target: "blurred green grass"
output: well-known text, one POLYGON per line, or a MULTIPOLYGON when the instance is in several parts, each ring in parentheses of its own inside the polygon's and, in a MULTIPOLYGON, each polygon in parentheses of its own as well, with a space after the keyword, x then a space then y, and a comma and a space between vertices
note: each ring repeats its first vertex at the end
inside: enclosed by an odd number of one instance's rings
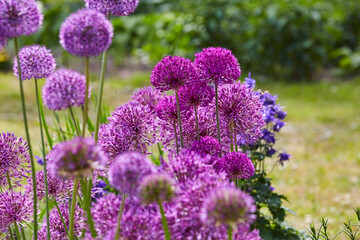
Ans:
MULTIPOLYGON (((273 94, 277 94, 281 105, 285 106, 288 113, 287 124, 278 138, 277 149, 289 152, 294 157, 283 167, 278 167, 271 173, 276 191, 287 196, 289 201, 285 206, 295 211, 296 215, 289 215, 287 219, 292 224, 301 230, 305 230, 310 222, 316 221, 324 216, 329 217, 332 234, 341 230, 341 224, 347 220, 349 216, 354 216, 352 208, 360 207, 359 189, 360 181, 360 77, 351 81, 339 81, 308 83, 291 83, 269 82, 258 83, 258 87, 264 90, 268 90, 273 94)), ((19 136, 24 136, 18 82, 11 74, 0 74, 0 131, 12 131, 19 136)), ((111 77, 105 81, 104 99, 111 109, 127 101, 134 89, 150 84, 149 73, 144 72, 122 77, 111 77)), ((25 81, 24 85, 26 97, 26 103, 30 121, 30 128, 35 154, 40 154, 40 140, 36 113, 34 81, 25 81)), ((98 75, 92 75, 92 86, 93 94, 97 92, 98 75)), ((48 124, 52 126, 52 113, 46 109, 45 113, 48 117, 48 124)), ((274 162, 268 161, 268 170, 272 167, 274 162)), ((44 80, 40 80, 40 84, 43 84, 44 80)), ((95 106, 90 106, 93 111, 95 106)))

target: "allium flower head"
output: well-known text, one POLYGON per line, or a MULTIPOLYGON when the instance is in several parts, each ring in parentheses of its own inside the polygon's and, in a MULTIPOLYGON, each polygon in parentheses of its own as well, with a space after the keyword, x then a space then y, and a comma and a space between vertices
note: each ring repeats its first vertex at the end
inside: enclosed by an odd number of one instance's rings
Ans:
POLYGON ((216 138, 210 136, 201 137, 199 141, 195 140, 192 145, 191 148, 191 150, 203 156, 209 155, 213 157, 213 162, 216 160, 219 155, 221 151, 221 146, 216 138))
POLYGON ((179 89, 183 85, 187 84, 190 85, 198 83, 198 77, 196 69, 192 61, 178 56, 167 56, 162 59, 153 69, 150 77, 152 85, 157 89, 161 91, 175 90, 179 89))
POLYGON ((134 101, 144 106, 147 106, 152 114, 153 113, 155 112, 155 108, 157 104, 164 96, 165 95, 151 86, 147 87, 146 87, 139 89, 135 92, 133 94, 131 97, 133 100, 134 101))
POLYGON ((120 16, 125 16, 129 15, 135 11, 138 5, 139 1, 140 0, 84 0, 85 2, 86 7, 90 9, 94 9, 101 12, 106 15, 111 14, 111 15, 120 16))
POLYGON ((175 189, 173 180, 166 174, 160 173, 156 173, 149 175, 145 176, 141 183, 139 187, 139 194, 141 199, 145 204, 149 204, 155 202, 164 202, 171 201, 174 195, 174 193, 175 189))
POLYGON ((177 112, 176 101, 175 97, 171 95, 172 96, 167 96, 160 100, 156 106, 155 110, 157 117, 158 117, 162 120, 172 123, 175 121, 177 121, 177 112))
POLYGON ((26 141, 22 137, 18 138, 12 133, 6 133, 2 132, 0 135, 0 188, 8 186, 7 175, 9 175, 9 178, 13 181, 12 184, 18 185, 22 179, 22 178, 26 178, 29 171, 30 159, 28 151, 28 146, 26 141))
POLYGON ((25 194, 20 193, 22 192, 15 192, 11 190, 10 191, 0 192, 0 229, 8 228, 8 226, 13 227, 9 226, 15 223, 22 225, 23 222, 27 222, 31 220, 33 209, 33 203, 30 198, 25 194))
POLYGON ((245 153, 237 152, 232 152, 222 157, 222 158, 219 163, 220 164, 221 164, 220 168, 226 173, 229 179, 246 178, 250 178, 255 173, 255 169, 253 164, 251 160, 249 159, 245 153))
MULTIPOLYGON (((69 238, 66 231, 57 208, 53 208, 50 213, 50 234, 52 240, 61 240, 69 238)), ((82 208, 75 204, 74 227, 74 236, 81 237, 81 231, 85 225, 84 222, 83 213, 82 208)), ((69 203, 59 203, 59 208, 62 216, 67 227, 69 230, 69 222, 70 224, 69 215, 69 203)), ((45 218, 44 222, 39 232, 39 240, 47 240, 47 223, 45 218)))
POLYGON ((236 80, 241 76, 241 71, 240 66, 236 57, 232 54, 230 50, 218 47, 211 47, 202 50, 202 52, 195 54, 195 60, 194 62, 199 72, 199 75, 201 79, 210 83, 215 82, 213 83, 221 84, 232 83, 236 80))
POLYGON ((72 14, 65 20, 60 29, 60 43, 65 50, 72 54, 77 56, 84 57, 96 56, 98 55, 109 47, 111 43, 113 35, 113 28, 111 23, 106 18, 103 14, 94 10, 82 9, 72 14))
POLYGON ((153 164, 145 155, 138 153, 133 152, 130 152, 119 155, 109 167, 108 176, 110 185, 124 194, 137 195, 137 189, 140 183, 145 176, 150 174, 156 172, 155 166, 153 164))
POLYGON ((49 154, 49 161, 52 161, 51 167, 52 173, 54 173, 60 177, 62 176, 67 178, 77 176, 81 176, 86 177, 90 175, 93 169, 100 168, 106 164, 107 159, 101 150, 101 148, 95 144, 95 141, 91 138, 84 138, 78 137, 71 140, 61 143, 55 147, 49 154))
POLYGON ((255 216, 253 213, 256 211, 256 206, 254 205, 254 201, 252 197, 236 188, 230 187, 223 187, 225 188, 214 189, 205 200, 202 209, 202 217, 203 221, 212 224, 218 225, 222 224, 226 224, 236 229, 236 224, 244 222, 250 222, 254 220, 255 216))
POLYGON ((6 38, 11 38, 20 36, 24 35, 28 36, 34 33, 39 29, 41 25, 43 20, 43 16, 37 3, 35 0, 2 0, 0 3, 0 25, 2 28, 3 33, 6 38))
POLYGON ((56 110, 66 109, 70 107, 83 105, 85 101, 86 82, 85 77, 79 73, 72 70, 64 69, 60 69, 53 73, 47 78, 42 90, 42 96, 45 107, 46 106, 50 109, 55 111, 56 110))
MULTIPOLYGON (((55 60, 50 50, 48 50, 45 46, 35 45, 27 46, 22 48, 19 52, 19 60, 20 62, 22 79, 24 80, 33 78, 40 79, 48 76, 55 70, 56 64, 55 60)), ((18 69, 17 58, 14 59, 13 67, 14 75, 19 78, 18 69)))
POLYGON ((263 119, 263 107, 259 99, 259 96, 254 93, 253 89, 247 88, 244 84, 238 83, 226 85, 219 89, 219 114, 229 123, 234 122, 235 131, 240 134, 244 137, 247 143, 253 143, 261 137, 261 129, 265 123, 263 119))
POLYGON ((207 85, 202 85, 198 84, 196 85, 188 85, 182 86, 179 90, 179 100, 185 104, 192 108, 195 106, 206 106, 211 102, 214 97, 215 94, 214 89, 207 85))

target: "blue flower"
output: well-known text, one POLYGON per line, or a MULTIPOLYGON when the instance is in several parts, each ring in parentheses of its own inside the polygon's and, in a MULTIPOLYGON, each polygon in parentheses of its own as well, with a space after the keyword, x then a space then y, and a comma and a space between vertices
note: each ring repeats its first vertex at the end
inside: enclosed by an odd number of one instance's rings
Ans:
POLYGON ((265 128, 263 129, 262 130, 262 139, 263 139, 268 143, 275 143, 275 134, 269 131, 265 128))
POLYGON ((268 106, 275 105, 277 99, 277 95, 274 95, 274 96, 267 92, 266 92, 261 95, 260 99, 263 103, 264 106, 268 106))
POLYGON ((287 152, 283 152, 278 155, 279 159, 279 161, 283 166, 283 162, 285 161, 287 161, 292 157, 291 155, 286 153, 287 152))
POLYGON ((270 147, 267 149, 266 156, 270 157, 276 153, 277 152, 274 148, 270 147))
POLYGON ((44 163, 43 159, 41 157, 37 156, 34 157, 37 159, 37 163, 41 165, 45 164, 44 163))
POLYGON ((269 123, 274 121, 275 119, 275 114, 276 114, 274 110, 272 108, 268 108, 268 107, 264 109, 263 114, 263 118, 266 123, 269 123))
POLYGON ((275 132, 279 132, 279 131, 285 124, 286 123, 279 120, 276 120, 275 125, 274 123, 273 129, 275 132))
POLYGON ((249 88, 254 88, 255 86, 256 80, 252 79, 251 76, 251 72, 249 72, 248 75, 248 77, 245 77, 245 85, 249 88))

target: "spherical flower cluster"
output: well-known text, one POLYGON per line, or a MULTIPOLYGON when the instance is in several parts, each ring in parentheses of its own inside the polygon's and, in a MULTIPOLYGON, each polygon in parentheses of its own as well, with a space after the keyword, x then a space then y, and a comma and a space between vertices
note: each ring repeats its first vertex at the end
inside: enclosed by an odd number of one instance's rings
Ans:
POLYGON ((236 57, 232 54, 230 50, 218 47, 211 47, 202 50, 202 52, 195 54, 195 59, 194 63, 198 70, 200 78, 205 81, 210 83, 221 84, 232 83, 236 80, 241 76, 241 71, 240 66, 236 57))
MULTIPOLYGON (((38 45, 33 45, 31 46, 27 46, 22 48, 19 52, 19 59, 21 68, 21 72, 22 80, 30 79, 34 78, 39 79, 49 76, 55 69, 56 65, 56 62, 50 50, 46 49, 46 47, 38 45)), ((13 67, 14 75, 19 78, 17 58, 15 58, 13 67)))
MULTIPOLYGON (((53 208, 50 213, 50 235, 52 240, 60 240, 67 239, 68 235, 64 226, 57 208, 53 208)), ((82 209, 77 205, 75 205, 74 226, 74 236, 81 237, 81 230, 85 227, 83 215, 84 213, 82 209)), ((59 206, 60 211, 66 225, 68 229, 70 224, 69 215, 69 203, 65 202, 66 203, 60 203, 59 206)), ((47 223, 45 218, 44 222, 39 232, 39 240, 47 240, 47 223)))
POLYGON ((30 161, 27 142, 22 138, 18 138, 12 133, 7 133, 1 132, 0 137, 0 188, 7 188, 9 183, 8 184, 7 175, 12 180, 12 184, 18 185, 23 178, 26 178, 27 174, 29 173, 30 161))
POLYGON ((233 123, 235 132, 242 136, 246 143, 253 143, 261 137, 261 129, 264 125, 263 114, 263 107, 261 103, 257 94, 254 94, 253 88, 247 88, 244 84, 238 83, 226 85, 219 89, 219 113, 223 118, 229 124, 233 123))
POLYGON ((106 18, 103 14, 94 10, 82 9, 72 14, 65 20, 60 29, 60 43, 65 50, 72 54, 77 56, 84 57, 96 56, 98 55, 109 47, 111 43, 113 35, 113 28, 111 23, 106 18))
POLYGON ((189 108, 193 108, 201 105, 202 106, 207 106, 213 99, 215 94, 214 89, 209 86, 205 85, 201 85, 197 84, 198 85, 188 85, 182 86, 179 90, 179 101, 181 101, 184 105, 188 105, 189 108))
POLYGON ((155 108, 156 116, 162 120, 172 123, 177 122, 177 113, 176 100, 174 96, 166 96, 159 101, 155 108))
POLYGON ((198 83, 198 77, 196 69, 194 65, 191 60, 187 59, 177 56, 167 56, 162 59, 153 69, 150 77, 152 85, 157 89, 161 91, 178 90, 181 86, 186 84, 190 85, 198 83))
POLYGON ((31 220, 33 209, 32 201, 27 195, 20 192, 15 192, 11 190, 10 191, 0 192, 0 229, 7 229, 9 225, 16 224, 22 224, 23 222, 27 222, 31 220))
POLYGON ((237 152, 233 152, 229 153, 223 157, 221 159, 217 164, 218 171, 219 170, 224 171, 227 175, 229 179, 248 178, 249 178, 254 175, 255 171, 255 170, 254 166, 252 162, 247 156, 245 153, 237 152))
POLYGON ((40 27, 43 21, 43 16, 37 3, 35 0, 2 0, 0 3, 0 25, 2 29, 4 37, 9 38, 17 37, 24 35, 28 36, 36 32, 40 27))
POLYGON ((247 222, 251 222, 255 219, 255 215, 253 214, 256 210, 256 206, 254 205, 254 201, 251 196, 243 192, 238 189, 231 187, 226 187, 217 189, 211 192, 204 202, 202 209, 202 218, 204 222, 206 222, 217 225, 218 224, 226 224, 235 229, 238 223, 247 222))
POLYGON ((192 145, 190 149, 190 150, 195 152, 202 156, 203 157, 207 155, 208 155, 212 156, 212 160, 211 163, 212 163, 216 160, 219 155, 221 151, 221 146, 216 138, 209 136, 204 136, 206 137, 201 137, 199 141, 195 140, 192 145))
POLYGON ((60 177, 65 177, 65 178, 81 176, 86 177, 90 175, 93 169, 100 168, 106 164, 107 159, 101 150, 101 148, 95 144, 95 141, 91 138, 84 138, 78 137, 71 140, 61 143, 55 147, 48 155, 49 159, 52 163, 49 167, 51 167, 52 174, 54 174, 60 177))
POLYGON ((66 109, 70 107, 79 106, 83 105, 85 101, 86 83, 85 77, 79 73, 75 71, 66 69, 60 69, 52 74, 47 78, 42 90, 42 96, 45 107, 46 106, 50 109, 55 111, 57 110, 66 109))
POLYGON ((124 194, 137 195, 138 187, 140 183, 145 176, 150 174, 156 172, 155 166, 153 164, 145 155, 138 153, 133 152, 130 152, 119 155, 109 167, 108 176, 109 181, 110 185, 124 194))
POLYGON ((150 86, 149 87, 145 87, 135 91, 131 97, 133 100, 134 101, 144 106, 147 106, 152 114, 153 113, 155 112, 155 108, 157 104, 164 96, 164 94, 150 86))
POLYGON ((173 181, 167 174, 159 173, 155 173, 150 175, 145 176, 141 183, 140 182, 139 190, 139 194, 141 199, 143 203, 148 204, 155 202, 157 203, 160 202, 164 202, 171 201, 174 195, 175 188, 174 185, 173 181))
POLYGON ((140 0, 84 0, 87 8, 96 10, 101 12, 106 15, 111 14, 111 15, 120 16, 125 16, 129 15, 135 11, 138 5, 139 1, 140 0))

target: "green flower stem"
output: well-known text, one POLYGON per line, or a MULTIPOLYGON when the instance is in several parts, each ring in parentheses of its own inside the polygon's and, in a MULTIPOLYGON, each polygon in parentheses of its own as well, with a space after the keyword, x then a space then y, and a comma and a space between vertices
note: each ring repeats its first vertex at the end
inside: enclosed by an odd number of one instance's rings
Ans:
POLYGON ((66 137, 63 130, 62 130, 60 121, 59 117, 56 112, 57 111, 53 111, 53 113, 55 117, 56 121, 58 125, 59 130, 61 134, 58 133, 58 138, 59 136, 60 141, 66 141, 66 137), (62 136, 62 140, 61 138, 62 136))
POLYGON ((234 129, 233 125, 233 121, 231 121, 230 126, 230 135, 231 145, 230 149, 231 147, 231 152, 235 151, 234 150, 234 146, 233 141, 234 143, 233 135, 234 129))
POLYGON ((8 227, 10 238, 12 240, 14 240, 13 234, 11 229, 9 225, 8 227))
POLYGON ((78 126, 77 123, 74 113, 71 106, 70 105, 69 110, 70 114, 76 130, 78 136, 82 135, 81 134, 78 126))
POLYGON ((21 229, 22 238, 25 240, 26 240, 26 237, 23 226, 21 229))
POLYGON ((237 140, 236 135, 237 137, 236 132, 235 130, 234 133, 234 140, 235 152, 238 152, 237 140))
POLYGON ((85 66, 86 84, 85 97, 85 101, 83 115, 83 120, 82 133, 82 137, 85 137, 86 126, 88 119, 88 114, 89 94, 90 75, 89 62, 89 57, 85 57, 85 66))
POLYGON ((89 177, 86 194, 84 200, 85 210, 87 214, 87 218, 88 224, 90 228, 91 236, 95 238, 97 234, 95 229, 94 224, 91 213, 90 204, 91 206, 91 197, 92 183, 92 179, 93 178, 89 177))
POLYGON ((79 177, 77 176, 74 181, 73 192, 72 191, 71 206, 69 220, 70 221, 69 232, 69 240, 74 240, 74 222, 75 208, 77 200, 77 192, 79 181, 79 177))
POLYGON ((21 72, 21 67, 19 57, 18 55, 19 51, 18 45, 18 41, 17 37, 14 37, 14 41, 16 57, 17 58, 18 70, 19 79, 20 91, 21 100, 23 116, 27 142, 28 142, 28 148, 30 157, 31 167, 31 171, 33 187, 33 220, 34 228, 33 226, 34 236, 33 234, 34 240, 38 240, 38 236, 37 215, 37 195, 35 170, 35 166, 31 145, 31 141, 28 126, 26 112, 25 99, 24 95, 22 79, 21 72))
POLYGON ((68 236, 69 234, 68 229, 66 225, 65 221, 62 214, 57 201, 55 197, 54 196, 53 200, 57 209, 62 222, 64 227, 67 234, 68 236))
POLYGON ((163 207, 161 201, 158 201, 158 203, 162 219, 162 223, 164 230, 165 239, 167 240, 171 240, 170 234, 167 221, 165 215, 163 207))
POLYGON ((179 126, 180 138, 180 145, 182 149, 184 146, 183 140, 182 129, 181 116, 180 111, 179 98, 178 93, 178 89, 175 90, 176 100, 177 109, 178 121, 179 126))
POLYGON ((41 143, 42 148, 43 164, 44 175, 45 195, 46 212, 47 232, 47 240, 50 240, 50 226, 49 211, 50 213, 49 206, 48 185, 47 176, 47 167, 45 151, 45 147, 44 138, 42 121, 40 107, 40 98, 38 88, 38 83, 36 77, 35 79, 35 89, 37 102, 38 114, 40 127, 41 143))
MULTIPOLYGON (((217 133, 219 144, 221 144, 220 129, 219 117, 218 102, 218 86, 216 80, 215 83, 215 92, 216 108, 216 117, 217 129, 217 133)), ((221 156, 221 150, 220 152, 220 158, 221 156)))
POLYGON ((176 125, 175 119, 173 124, 175 135, 175 140, 176 146, 177 154, 179 154, 179 150, 178 139, 176 125))
POLYGON ((121 222, 122 215, 125 203, 125 199, 126 195, 124 194, 122 194, 122 198, 120 207, 118 215, 118 219, 116 232, 114 240, 119 240, 120 235, 118 234, 120 234, 121 222))
POLYGON ((159 152, 159 156, 163 157, 163 152, 161 148, 160 143, 157 143, 157 145, 159 152))
POLYGON ((232 228, 230 225, 228 228, 228 240, 232 240, 232 228))
POLYGON ((21 237, 17 223, 15 222, 14 224, 16 236, 17 236, 17 239, 21 239, 21 237))
POLYGON ((8 182, 10 191, 11 189, 12 191, 12 186, 10 178, 8 171, 6 171, 6 175, 8 182))
POLYGON ((197 110, 197 107, 194 103, 194 108, 195 116, 196 124, 197 138, 198 142, 200 140, 199 125, 197 110))
POLYGON ((39 103, 41 116, 43 125, 45 132, 48 142, 48 143, 50 147, 51 150, 53 146, 53 141, 50 135, 48 127, 46 122, 44 113, 43 109, 43 105, 41 101, 39 103))

